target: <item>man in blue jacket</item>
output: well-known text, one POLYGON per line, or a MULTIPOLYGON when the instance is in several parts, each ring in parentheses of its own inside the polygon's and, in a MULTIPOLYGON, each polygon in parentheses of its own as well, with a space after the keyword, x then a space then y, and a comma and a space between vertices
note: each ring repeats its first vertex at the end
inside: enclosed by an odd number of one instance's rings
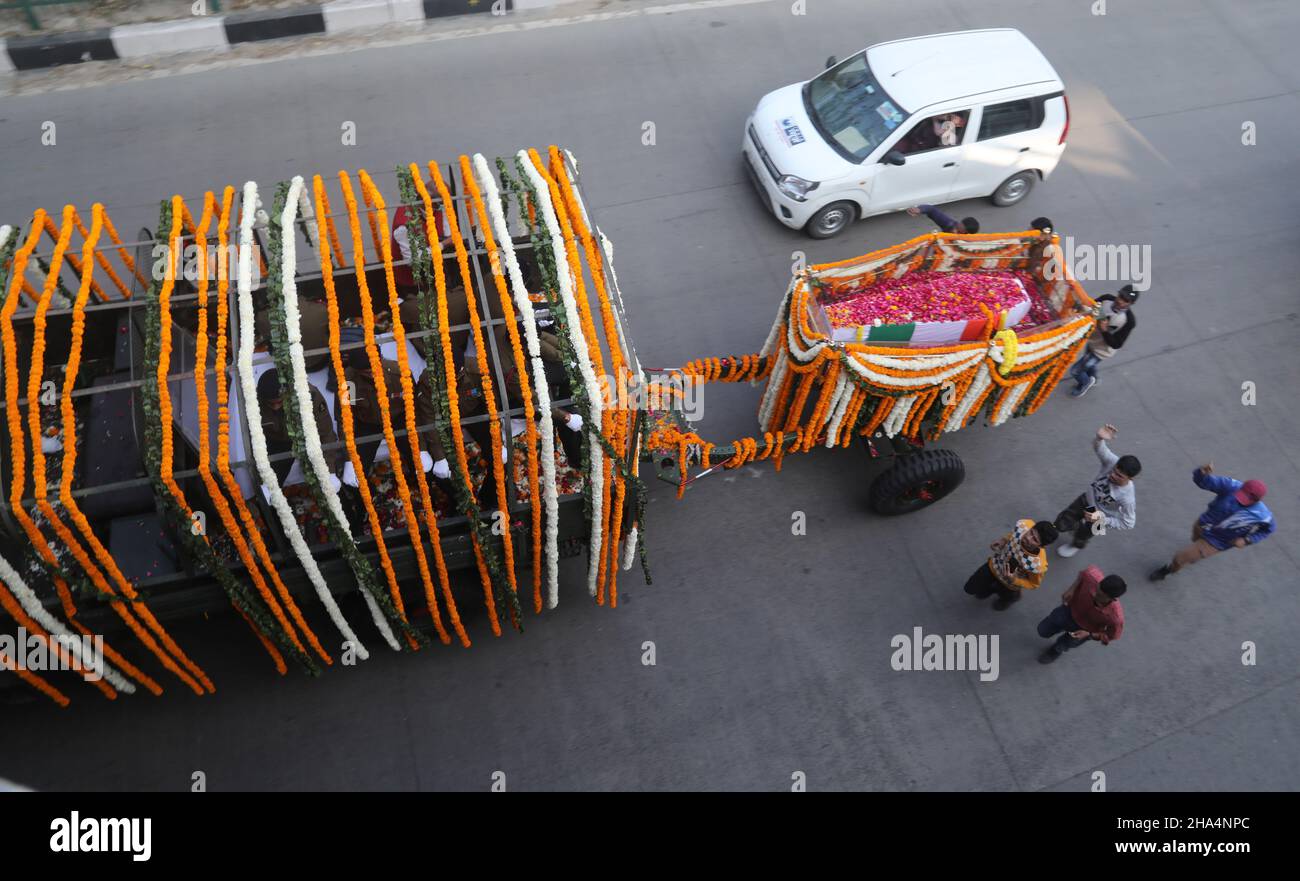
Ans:
POLYGON ((1193 479, 1198 487, 1215 493, 1215 498, 1193 526, 1192 543, 1178 551, 1171 563, 1162 566, 1150 573, 1150 580, 1159 581, 1187 566, 1231 548, 1244 548, 1263 540, 1275 531, 1273 513, 1261 502, 1267 490, 1264 482, 1254 479, 1243 482, 1227 477, 1213 476, 1213 463, 1207 463, 1194 472, 1193 479))

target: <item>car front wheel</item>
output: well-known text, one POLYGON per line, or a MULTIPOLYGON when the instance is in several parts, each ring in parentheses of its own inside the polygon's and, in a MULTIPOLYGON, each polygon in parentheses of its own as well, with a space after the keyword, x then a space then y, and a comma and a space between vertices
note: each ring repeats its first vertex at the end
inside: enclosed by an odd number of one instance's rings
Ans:
POLYGON ((857 219, 857 206, 851 202, 845 201, 831 203, 818 210, 809 220, 805 226, 805 232, 811 237, 817 239, 826 239, 838 235, 853 222, 857 219))

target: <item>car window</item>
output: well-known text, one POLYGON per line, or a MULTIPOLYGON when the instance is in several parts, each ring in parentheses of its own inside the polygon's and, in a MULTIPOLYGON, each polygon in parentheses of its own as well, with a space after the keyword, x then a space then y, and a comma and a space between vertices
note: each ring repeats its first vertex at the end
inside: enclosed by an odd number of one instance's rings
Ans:
POLYGON ((805 107, 809 117, 822 135, 846 160, 861 162, 900 125, 906 120, 907 112, 894 103, 871 73, 864 52, 810 80, 804 90, 805 107))
POLYGON ((964 138, 970 114, 969 110, 947 112, 923 119, 915 124, 896 144, 894 149, 906 156, 960 145, 964 138))
POLYGON ((1034 99, 1023 99, 987 106, 984 110, 978 140, 985 140, 1038 128, 1043 120, 1042 101, 1034 99))

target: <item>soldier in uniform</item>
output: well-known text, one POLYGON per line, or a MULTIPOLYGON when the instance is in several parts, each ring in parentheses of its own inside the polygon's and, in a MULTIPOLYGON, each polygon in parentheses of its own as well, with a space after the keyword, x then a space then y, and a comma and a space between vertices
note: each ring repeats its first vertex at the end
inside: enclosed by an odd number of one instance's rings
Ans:
MULTIPOLYGON (((272 368, 261 375, 257 385, 257 393, 261 411, 263 432, 266 438, 268 451, 273 455, 293 451, 285 420, 285 406, 295 406, 292 400, 281 386, 276 369, 272 368)), ((315 423, 323 447, 326 461, 332 474, 337 473, 337 467, 341 459, 340 449, 335 445, 337 438, 326 401, 316 388, 310 386, 315 423)), ((293 457, 272 461, 272 466, 282 486, 295 462, 293 457)))

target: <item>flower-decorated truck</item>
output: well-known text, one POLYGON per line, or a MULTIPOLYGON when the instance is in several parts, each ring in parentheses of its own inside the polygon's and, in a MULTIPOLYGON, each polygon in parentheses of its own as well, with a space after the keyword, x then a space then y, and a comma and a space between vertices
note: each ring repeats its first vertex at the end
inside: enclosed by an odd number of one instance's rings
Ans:
POLYGON ((62 705, 74 689, 95 688, 108 697, 178 684, 200 695, 214 690, 198 645, 182 646, 168 630, 177 618, 234 607, 279 671, 361 661, 381 646, 406 652, 439 642, 470 645, 465 605, 478 602, 493 634, 558 601, 559 559, 587 550, 587 589, 601 603, 617 604, 617 572, 635 562, 644 495, 637 475, 641 414, 632 407, 641 370, 625 330, 610 245, 585 210, 572 157, 554 147, 490 163, 479 154, 445 166, 401 166, 392 174, 297 178, 263 190, 256 184, 161 202, 158 225, 125 242, 102 205, 35 213, 27 225, 0 227, 0 347, 6 432, 0 447, 0 617, 49 651, 45 673, 0 641, 0 664, 62 705))
POLYGON ((718 446, 705 441, 672 407, 655 411, 646 448, 657 461, 660 477, 683 489, 704 475, 770 458, 779 469, 782 456, 823 447, 846 447, 859 438, 873 456, 894 456, 892 467, 877 476, 869 489, 869 505, 881 515, 917 511, 950 493, 964 480, 965 468, 957 453, 924 445, 983 418, 991 426, 1035 412, 1050 395, 1093 331, 1095 303, 1069 273, 1054 234, 1034 229, 1025 232, 970 235, 934 233, 856 258, 812 267, 793 278, 762 350, 753 356, 701 359, 685 366, 663 389, 664 396, 683 395, 687 383, 765 381, 758 417, 761 434, 718 446))
POLYGON ((929 235, 853 260, 813 268, 793 279, 762 351, 741 357, 700 359, 651 382, 626 334, 612 246, 586 211, 571 155, 522 150, 507 162, 463 155, 453 165, 401 166, 380 185, 366 172, 210 191, 190 204, 178 195, 161 202, 158 225, 125 242, 101 204, 0 228, 0 347, 5 435, 0 444, 0 610, 29 642, 0 641, 0 664, 61 705, 77 690, 97 689, 107 698, 178 685, 200 695, 215 690, 202 659, 212 646, 181 644, 167 628, 178 618, 234 607, 279 672, 365 660, 374 649, 417 650, 436 642, 468 646, 476 622, 461 613, 477 601, 493 635, 558 602, 559 559, 586 551, 586 589, 600 604, 618 604, 618 572, 644 560, 642 459, 652 460, 683 489, 702 473, 863 439, 873 454, 892 450, 900 459, 871 488, 874 508, 890 514, 926 505, 955 488, 964 472, 954 453, 919 447, 984 415, 994 424, 1038 409, 1092 330, 1091 300, 1066 273, 1053 237, 1036 231, 978 236, 929 235), (759 409, 761 435, 714 447, 690 430, 673 401, 688 384, 744 380, 766 384, 759 409), (44 669, 23 662, 31 645, 49 648, 44 669))

